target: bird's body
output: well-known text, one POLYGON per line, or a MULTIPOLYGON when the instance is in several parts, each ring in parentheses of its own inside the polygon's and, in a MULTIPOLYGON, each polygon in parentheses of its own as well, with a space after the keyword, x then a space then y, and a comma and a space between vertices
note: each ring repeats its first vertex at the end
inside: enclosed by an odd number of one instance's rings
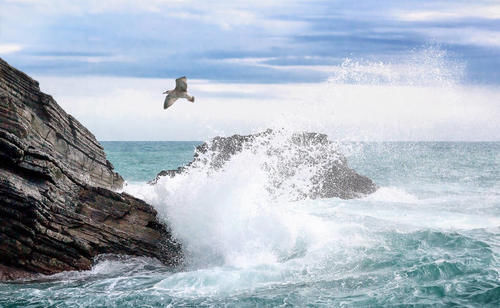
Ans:
POLYGON ((175 89, 166 91, 163 93, 168 95, 165 99, 164 104, 164 109, 166 109, 173 105, 176 100, 180 98, 184 98, 190 101, 190 102, 194 102, 194 97, 189 95, 187 92, 187 78, 185 77, 181 77, 176 79, 176 85, 175 89))

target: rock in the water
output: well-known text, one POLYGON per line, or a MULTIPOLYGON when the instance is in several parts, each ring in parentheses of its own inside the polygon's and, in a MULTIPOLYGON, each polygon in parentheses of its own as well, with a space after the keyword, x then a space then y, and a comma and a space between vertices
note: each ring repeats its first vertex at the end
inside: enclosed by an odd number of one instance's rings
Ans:
POLYGON ((228 137, 216 137, 209 142, 202 144, 196 148, 193 161, 183 167, 173 170, 163 170, 149 184, 156 184, 159 179, 164 176, 173 177, 192 168, 208 167, 213 170, 224 168, 225 164, 236 155, 244 151, 249 151, 255 154, 255 158, 265 156, 260 167, 264 168, 268 176, 267 190, 272 194, 287 195, 289 199, 318 198, 329 198, 336 197, 344 199, 358 198, 376 191, 377 187, 375 183, 367 177, 359 174, 348 166, 346 158, 338 152, 335 144, 329 141, 327 135, 316 133, 304 132, 289 134, 279 131, 269 130, 260 133, 246 136, 236 135, 228 137), (304 180, 303 174, 307 174, 304 180))
POLYGON ((101 146, 90 132, 74 118, 66 113, 50 96, 41 92, 37 82, 0 59, 0 280, 26 277, 34 273, 52 274, 60 271, 89 269, 95 256, 105 253, 122 254, 155 257, 170 265, 178 264, 181 260, 181 248, 172 238, 167 228, 157 221, 157 213, 150 205, 125 193, 119 194, 111 190, 122 188, 123 178, 114 171, 101 146))

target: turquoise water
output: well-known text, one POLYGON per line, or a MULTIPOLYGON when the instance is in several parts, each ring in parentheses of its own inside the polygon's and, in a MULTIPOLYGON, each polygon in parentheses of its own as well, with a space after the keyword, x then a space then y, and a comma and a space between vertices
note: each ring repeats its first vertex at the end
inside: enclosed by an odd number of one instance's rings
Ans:
POLYGON ((108 160, 112 162, 115 168, 127 181, 136 182, 146 182, 155 178, 159 171, 173 169, 186 164, 191 160, 196 146, 203 142, 193 141, 177 141, 155 142, 130 142, 108 141, 101 142, 105 150, 108 160))
POLYGON ((149 201, 173 228, 174 234, 184 243, 187 253, 187 266, 181 271, 173 272, 153 260, 142 258, 100 259, 91 271, 62 273, 33 282, 0 284, 0 306, 96 307, 103 306, 128 307, 176 306, 300 306, 352 306, 427 305, 442 306, 499 307, 500 300, 500 143, 351 143, 338 145, 347 156, 350 166, 373 179, 380 187, 376 193, 366 198, 351 200, 328 199, 291 202, 267 198, 261 184, 264 175, 258 165, 267 159, 250 152, 235 157, 223 172, 209 174, 193 172, 181 177, 160 181, 156 187, 140 183, 152 179, 160 169, 174 168, 191 160, 196 142, 103 142, 104 147, 110 160, 129 183, 125 190, 149 201))

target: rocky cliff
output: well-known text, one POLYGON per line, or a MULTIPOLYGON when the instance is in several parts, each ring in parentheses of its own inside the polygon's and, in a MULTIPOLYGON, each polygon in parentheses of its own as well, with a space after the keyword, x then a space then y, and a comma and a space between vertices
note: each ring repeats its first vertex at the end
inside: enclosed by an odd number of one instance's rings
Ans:
POLYGON ((284 195, 293 200, 308 198, 331 198, 336 197, 344 199, 358 198, 376 191, 377 187, 375 183, 367 177, 359 174, 348 166, 346 158, 337 150, 337 146, 328 139, 327 135, 309 132, 288 133, 269 129, 260 133, 249 135, 235 135, 228 137, 216 137, 209 142, 204 143, 196 148, 193 161, 187 165, 174 170, 165 170, 160 172, 150 184, 154 184, 163 176, 175 176, 192 168, 205 168, 215 170, 221 169, 233 157, 243 151, 253 152, 254 158, 261 160, 261 168, 264 168, 268 178, 267 190, 274 195, 284 195))
POLYGON ((35 273, 50 274, 66 270, 81 270, 91 268, 93 257, 103 253, 126 254, 155 257, 170 265, 178 264, 181 259, 181 248, 173 239, 166 227, 157 222, 155 209, 144 202, 124 193, 120 194, 112 191, 122 187, 123 179, 113 169, 112 164, 107 160, 102 147, 88 130, 58 105, 51 96, 41 92, 37 82, 0 59, 0 279, 11 279, 29 276, 35 273))

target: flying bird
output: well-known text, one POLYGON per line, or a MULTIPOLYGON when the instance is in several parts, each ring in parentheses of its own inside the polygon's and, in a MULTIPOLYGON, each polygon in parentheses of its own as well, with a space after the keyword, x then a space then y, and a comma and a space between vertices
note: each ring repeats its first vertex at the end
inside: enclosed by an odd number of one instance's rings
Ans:
POLYGON ((187 79, 185 76, 176 79, 176 85, 175 89, 166 91, 162 94, 167 94, 167 95, 164 102, 164 109, 166 109, 173 105, 176 100, 180 98, 185 98, 190 101, 194 103, 195 98, 187 93, 187 79))

